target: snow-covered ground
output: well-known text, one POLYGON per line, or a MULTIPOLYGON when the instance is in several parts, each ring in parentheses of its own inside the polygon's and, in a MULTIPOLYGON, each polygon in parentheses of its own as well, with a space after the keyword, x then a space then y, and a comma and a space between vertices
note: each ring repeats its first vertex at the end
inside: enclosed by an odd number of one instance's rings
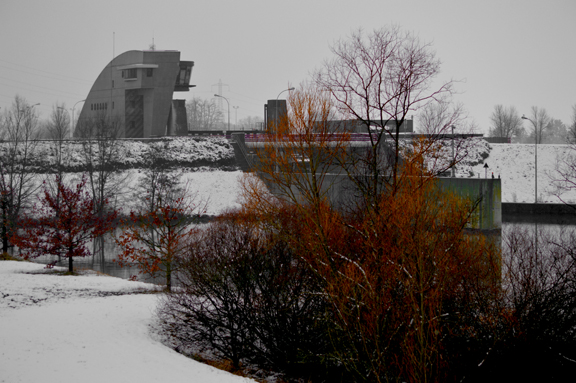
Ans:
MULTIPOLYGON (((180 355, 163 344, 155 329, 155 313, 158 295, 143 293, 155 289, 154 285, 99 275, 65 276, 45 274, 44 265, 22 262, 0 261, 0 382, 140 382, 246 382, 251 380, 235 376, 202 364, 180 355)), ((478 152, 471 152, 472 165, 460 164, 457 175, 461 177, 485 177, 484 163, 488 164, 488 176, 502 177, 502 202, 534 202, 534 145, 481 144, 478 152), (477 159, 488 147, 490 155, 482 162, 477 159)), ((182 177, 198 200, 208 202, 207 214, 216 215, 230 208, 238 207, 241 194, 240 180, 244 174, 239 171, 223 171, 206 168, 185 171, 182 177)), ((554 195, 555 189, 551 181, 555 176, 555 167, 558 157, 571 152, 568 145, 538 145, 538 195, 543 202, 561 202, 554 195)), ((141 174, 138 169, 127 169, 121 174, 127 181, 124 194, 129 195, 141 174)), ((561 196, 568 202, 576 202, 576 192, 572 191, 561 196)), ((131 199, 122 201, 123 208, 129 211, 131 199)))
POLYGON ((249 382, 254 380, 239 377, 195 361, 177 353, 163 344, 154 329, 154 315, 158 294, 143 294, 157 289, 154 285, 114 278, 93 273, 80 276, 64 276, 45 273, 44 265, 25 262, 0 261, 0 382, 59 383, 74 382, 93 383, 136 382, 140 383, 157 382, 216 382, 220 383, 249 382))
MULTIPOLYGON (((187 195, 191 203, 200 206, 205 206, 204 214, 209 215, 218 215, 222 213, 226 210, 240 207, 241 193, 242 195, 241 181, 245 174, 241 171, 226 171, 207 169, 203 171, 183 171, 181 178, 181 184, 186 187, 188 191, 187 195)), ((135 169, 122 171, 121 176, 125 182, 121 198, 118 202, 119 206, 124 213, 128 213, 135 203, 134 192, 139 179, 143 176, 142 172, 135 169)))
MULTIPOLYGON (((485 174, 484 163, 488 164, 488 178, 493 172, 495 177, 500 176, 502 181, 502 202, 535 202, 535 158, 534 145, 526 144, 490 144, 491 148, 488 158, 482 163, 471 168, 474 174, 483 178, 485 174)), ((574 147, 567 145, 538 145, 537 157, 538 161, 538 201, 544 203, 563 203, 555 194, 556 189, 552 181, 558 178, 556 171, 557 158, 567 155, 576 154, 574 147)), ((576 190, 564 192, 561 196, 564 202, 576 203, 576 190)))
MULTIPOLYGON (((147 167, 151 161, 160 161, 170 166, 177 165, 188 167, 209 166, 225 166, 234 163, 234 150, 226 138, 222 136, 192 136, 188 137, 166 137, 142 141, 134 140, 118 140, 108 142, 102 146, 107 149, 107 155, 104 156, 113 167, 122 169, 147 167)), ((29 167, 33 172, 50 173, 58 163, 57 149, 59 142, 46 140, 48 141, 34 141, 26 152, 17 149, 13 142, 0 142, 0 157, 10 157, 16 155, 15 160, 22 160, 24 155, 28 155, 29 167)), ((86 148, 90 148, 92 164, 99 166, 99 145, 94 141, 89 146, 89 141, 76 139, 63 141, 61 151, 61 165, 65 171, 77 171, 87 166, 86 148)))

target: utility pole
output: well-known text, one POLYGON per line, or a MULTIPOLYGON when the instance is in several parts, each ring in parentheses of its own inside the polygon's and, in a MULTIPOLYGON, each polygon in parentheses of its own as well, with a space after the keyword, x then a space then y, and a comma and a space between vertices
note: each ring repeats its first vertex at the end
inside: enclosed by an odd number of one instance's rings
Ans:
POLYGON ((233 106, 233 107, 235 110, 235 130, 238 130, 237 121, 237 111, 239 107, 240 106, 233 106))
MULTIPOLYGON (((229 90, 230 88, 228 84, 223 84, 221 79, 218 80, 220 81, 216 84, 211 85, 214 86, 218 86, 218 90, 217 94, 222 96, 223 94, 222 89, 224 86, 228 87, 229 90)), ((224 115, 223 104, 222 98, 219 98, 218 102, 218 106, 223 115, 224 115)))

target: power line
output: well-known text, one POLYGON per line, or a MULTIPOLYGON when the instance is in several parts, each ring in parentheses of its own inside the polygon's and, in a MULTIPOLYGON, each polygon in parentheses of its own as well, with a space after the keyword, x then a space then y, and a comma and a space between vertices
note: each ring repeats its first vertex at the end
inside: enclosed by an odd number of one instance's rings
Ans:
POLYGON ((58 80, 63 80, 82 83, 86 84, 90 84, 90 81, 84 79, 72 77, 67 75, 63 75, 58 73, 46 71, 40 69, 27 66, 19 64, 9 62, 4 60, 0 60, 0 61, 11 65, 16 66, 16 68, 8 67, 9 66, 0 65, 1 68, 29 74, 32 74, 46 78, 46 77, 51 78, 58 80), (50 77, 39 74, 36 72, 40 72, 52 75, 58 77, 50 77), (20 69, 25 68, 32 70, 33 72, 20 69))

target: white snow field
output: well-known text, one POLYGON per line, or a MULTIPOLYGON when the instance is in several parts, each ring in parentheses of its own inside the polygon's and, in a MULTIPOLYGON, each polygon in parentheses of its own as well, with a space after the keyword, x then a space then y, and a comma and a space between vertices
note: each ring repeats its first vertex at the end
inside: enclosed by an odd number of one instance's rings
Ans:
POLYGON ((158 382, 167 383, 192 382, 237 383, 254 381, 250 379, 239 377, 195 361, 177 353, 161 343, 153 328, 157 295, 142 293, 155 290, 157 286, 89 273, 81 276, 64 276, 45 273, 44 265, 25 262, 0 261, 0 383, 71 383, 158 382))
MULTIPOLYGON (((64 276, 45 274, 44 265, 24 262, 0 261, 0 383, 33 382, 55 383, 60 382, 137 382, 141 383, 154 382, 247 382, 252 380, 232 375, 182 356, 163 344, 154 329, 157 295, 142 293, 156 289, 154 285, 89 273, 81 276, 64 276)), ((491 144, 488 158, 478 164, 479 153, 470 153, 473 166, 461 164, 456 174, 460 177, 485 177, 484 162, 489 165, 487 176, 502 177, 502 202, 534 202, 534 145, 504 144, 491 144)), ((185 171, 183 178, 199 201, 208 201, 207 214, 216 215, 230 208, 238 207, 241 190, 238 180, 244 175, 239 171, 206 170, 185 171)), ((557 158, 574 152, 569 145, 538 145, 538 194, 541 202, 560 203, 551 180, 556 178, 555 169, 557 158)), ((133 189, 140 172, 136 169, 124 170, 123 177, 127 179, 126 196, 133 189)), ((576 191, 569 191, 561 195, 564 201, 576 203, 576 191)), ((131 203, 129 198, 120 204, 129 211, 131 203)), ((485 151, 487 146, 481 145, 480 151, 485 151)))
MULTIPOLYGON (((490 144, 491 148, 489 156, 484 162, 488 164, 488 178, 493 171, 495 177, 500 176, 502 181, 502 202, 522 202, 533 203, 535 199, 535 158, 534 145, 526 144, 490 144)), ((570 145, 560 145, 544 144, 538 146, 537 158, 538 162, 538 201, 544 203, 576 203, 576 190, 571 190, 561 193, 562 202, 555 194, 556 189, 552 181, 559 178, 556 169, 557 160, 576 155, 576 148, 570 145)), ((484 163, 472 167, 475 176, 485 178, 484 163)))

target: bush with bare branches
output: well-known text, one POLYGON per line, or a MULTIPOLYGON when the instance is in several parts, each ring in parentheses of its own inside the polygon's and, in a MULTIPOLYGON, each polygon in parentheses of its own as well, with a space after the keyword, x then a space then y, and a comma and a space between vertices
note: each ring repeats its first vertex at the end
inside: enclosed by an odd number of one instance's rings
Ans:
POLYGON ((236 369, 247 363, 289 375, 306 376, 316 372, 320 365, 318 355, 323 353, 328 343, 316 323, 324 313, 322 308, 323 300, 317 293, 316 280, 302 260, 295 256, 287 245, 272 235, 241 219, 230 217, 213 224, 199 233, 186 255, 179 259, 178 288, 166 296, 159 311, 161 319, 182 352, 197 352, 203 348, 209 348, 218 357, 230 360, 236 369))

